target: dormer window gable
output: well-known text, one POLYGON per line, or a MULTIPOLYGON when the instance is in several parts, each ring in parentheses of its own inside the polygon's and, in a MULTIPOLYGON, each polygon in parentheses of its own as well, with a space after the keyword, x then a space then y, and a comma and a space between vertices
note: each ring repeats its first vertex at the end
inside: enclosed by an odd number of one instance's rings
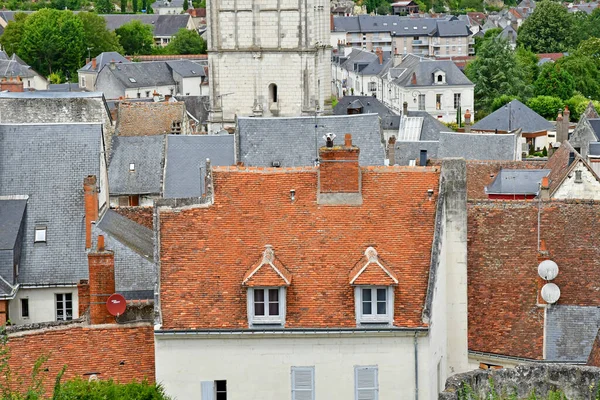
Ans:
POLYGON ((394 315, 394 287, 398 285, 398 279, 395 273, 380 259, 376 250, 372 247, 368 247, 358 264, 351 270, 349 278, 350 284, 354 286, 356 322, 358 326, 389 325, 393 325, 394 315))
POLYGON ((269 325, 281 327, 285 325, 286 307, 286 288, 292 283, 292 275, 276 257, 272 246, 266 245, 261 259, 247 271, 242 282, 242 286, 247 287, 247 303, 248 323, 250 327, 269 325))
POLYGON ((446 73, 440 69, 436 69, 433 73, 433 81, 434 85, 444 85, 447 83, 446 80, 446 73))

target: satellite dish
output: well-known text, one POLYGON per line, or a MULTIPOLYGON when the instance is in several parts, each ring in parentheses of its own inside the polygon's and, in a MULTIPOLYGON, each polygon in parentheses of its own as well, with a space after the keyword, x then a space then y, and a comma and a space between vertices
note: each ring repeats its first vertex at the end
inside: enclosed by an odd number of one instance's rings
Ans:
POLYGON ((123 314, 126 309, 126 301, 124 297, 120 294, 114 292, 108 299, 106 303, 107 309, 110 314, 114 316, 118 316, 123 314))
POLYGON ((556 284, 552 283, 546 283, 542 288, 541 293, 543 300, 550 304, 554 304, 555 303, 559 300, 560 296, 560 290, 558 286, 556 284))
POLYGON ((559 272, 558 265, 554 261, 550 260, 544 260, 539 264, 538 269, 538 273, 541 278, 548 281, 555 279, 559 272))

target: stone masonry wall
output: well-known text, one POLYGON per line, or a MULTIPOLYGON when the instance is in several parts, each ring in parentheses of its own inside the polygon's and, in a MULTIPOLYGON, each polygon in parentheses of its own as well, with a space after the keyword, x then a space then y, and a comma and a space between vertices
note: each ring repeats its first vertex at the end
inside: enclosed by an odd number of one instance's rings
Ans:
POLYGON ((534 364, 530 365, 520 365, 513 369, 483 370, 476 370, 461 374, 454 375, 447 380, 445 391, 439 394, 438 400, 460 400, 459 391, 465 384, 469 385, 476 398, 488 398, 491 391, 491 382, 498 396, 509 396, 516 393, 518 399, 526 399, 534 390, 538 397, 545 398, 550 391, 560 390, 570 399, 594 399, 600 381, 600 368, 560 364, 534 364))
POLYGON ((173 127, 173 123, 177 122, 181 124, 181 134, 187 134, 186 126, 189 126, 184 102, 171 103, 164 102, 140 103, 135 103, 123 102, 119 104, 116 134, 120 136, 141 136, 171 134, 173 127))

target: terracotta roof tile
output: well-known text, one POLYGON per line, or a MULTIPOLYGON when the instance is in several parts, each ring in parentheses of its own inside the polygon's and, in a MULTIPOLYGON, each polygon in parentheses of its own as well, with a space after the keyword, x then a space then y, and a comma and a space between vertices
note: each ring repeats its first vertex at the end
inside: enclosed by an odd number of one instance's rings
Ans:
POLYGON ((292 274, 282 265, 280 261, 276 259, 272 246, 268 245, 267 244, 260 261, 255 265, 250 268, 244 277, 242 284, 249 287, 266 287, 271 286, 275 287, 284 286, 289 286, 292 281, 292 274))
POLYGON ((278 259, 294 277, 287 291, 286 328, 333 328, 356 327, 354 293, 349 281, 349 273, 368 246, 376 247, 381 258, 399 281, 394 303, 394 327, 423 327, 422 313, 426 297, 439 184, 439 167, 362 169, 362 205, 321 205, 317 203, 318 169, 312 167, 267 171, 256 168, 220 168, 213 169, 214 203, 209 206, 172 209, 159 208, 161 263, 160 273, 161 287, 160 292, 163 329, 247 329, 246 288, 241 285, 250 268, 257 260, 257 251, 266 243, 272 244, 278 259), (295 189, 295 201, 290 200, 290 189, 295 189), (434 191, 431 199, 427 193, 430 188, 434 191))
POLYGON ((365 254, 352 270, 350 273, 350 284, 355 285, 381 285, 385 286, 398 284, 398 279, 395 273, 390 269, 385 266, 379 258, 376 250, 372 247, 368 247, 365 251, 365 254))

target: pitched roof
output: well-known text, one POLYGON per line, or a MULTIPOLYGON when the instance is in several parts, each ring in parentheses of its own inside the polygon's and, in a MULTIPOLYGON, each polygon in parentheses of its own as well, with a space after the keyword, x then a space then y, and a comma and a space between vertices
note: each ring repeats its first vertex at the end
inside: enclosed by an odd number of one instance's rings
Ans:
POLYGON ((24 125, 26 124, 0 125, 0 196, 28 194, 25 232, 34 232, 36 224, 43 223, 47 228, 47 246, 34 246, 33 240, 24 240, 19 275, 19 283, 34 284, 75 283, 88 276, 86 253, 83 251, 85 244, 85 231, 82 224, 84 216, 83 179, 89 175, 100 175, 99 155, 103 150, 101 146, 102 124, 74 124, 24 125))
POLYGON ((594 106, 592 101, 590 100, 583 114, 584 115, 589 119, 592 118, 600 118, 600 117, 594 106))
POLYGON ((476 134, 445 132, 441 132, 439 141, 438 158, 461 157, 467 160, 481 160, 516 161, 521 155, 518 146, 520 143, 520 135, 510 134, 497 135, 493 134, 476 134))
POLYGON ((43 79, 46 79, 36 72, 28 65, 15 54, 8 58, 4 58, 0 59, 0 78, 10 78, 18 76, 22 78, 31 78, 37 76, 43 79))
POLYGON ((153 249, 154 243, 152 230, 137 223, 119 214, 113 210, 108 209, 98 224, 98 228, 114 237, 117 240, 140 255, 149 260, 153 260, 153 249))
POLYGON ((361 114, 359 115, 321 116, 317 118, 311 117, 263 118, 239 117, 236 134, 236 138, 238 142, 237 153, 237 161, 249 166, 257 166, 272 167, 274 162, 278 162, 283 167, 294 167, 314 165, 318 147, 324 143, 323 135, 327 133, 333 133, 337 135, 337 142, 343 140, 344 134, 351 133, 355 144, 361 149, 359 161, 361 165, 384 165, 385 149, 378 114, 361 114))
POLYGON ((527 170, 543 169, 546 163, 533 161, 479 161, 471 160, 467 162, 467 196, 469 200, 488 199, 488 196, 485 191, 485 187, 491 184, 501 170, 514 169, 529 169, 527 170))
POLYGON ((558 304, 548 308, 547 319, 546 344, 546 359, 551 361, 572 362, 584 362, 588 360, 594 341, 600 327, 600 308, 587 306, 565 305, 558 304))
MULTIPOLYGON (((538 214, 540 238, 544 240, 551 259, 559 265, 559 274, 553 281, 561 290, 561 298, 552 308, 568 306, 600 307, 600 298, 596 295, 600 288, 600 233, 596 223, 600 218, 600 203, 578 201, 516 202, 480 201, 468 203, 468 308, 469 350, 537 359, 541 359, 543 355, 544 323, 544 308, 538 306, 538 228, 538 214)), ((569 347, 583 345, 589 349, 595 335, 589 337, 589 348, 584 342, 588 339, 565 326, 568 321, 550 316, 547 320, 546 332, 566 332, 562 337, 548 340, 547 345, 553 341, 562 358, 576 358, 577 353, 572 353, 569 347), (581 343, 574 343, 581 338, 586 339, 581 343)), ((576 327, 585 321, 577 321, 576 327)))
POLYGON ((184 96, 178 95, 174 98, 178 101, 183 101, 185 104, 186 111, 195 119, 199 121, 202 124, 206 123, 208 119, 209 100, 209 96, 184 96))
POLYGON ((204 65, 188 60, 178 60, 174 61, 168 61, 166 62, 169 68, 174 72, 178 74, 183 78, 192 77, 205 77, 205 72, 204 65))
POLYGON ((490 185, 486 186, 485 190, 489 194, 513 194, 536 195, 539 193, 541 179, 549 174, 551 170, 545 169, 501 169, 498 174, 490 185))
POLYGON ((600 367, 600 330, 599 330, 595 338, 589 357, 587 361, 587 365, 590 366, 600 367))
POLYGON ((437 21, 437 32, 435 36, 444 37, 463 37, 471 35, 471 32, 468 25, 465 21, 459 20, 453 20, 451 21, 437 21))
POLYGON ((387 286, 392 285, 396 286, 399 282, 398 278, 392 269, 385 266, 383 262, 379 257, 377 251, 372 247, 368 247, 365 251, 364 255, 350 272, 349 277, 349 283, 352 285, 378 285, 387 286))
POLYGON ((243 286, 251 287, 288 286, 292 283, 292 275, 276 257, 272 246, 266 245, 260 260, 248 270, 242 281, 243 286))
POLYGON ((113 136, 112 149, 108 170, 110 195, 127 195, 158 194, 162 193, 162 178, 164 155, 165 135, 153 135, 149 136, 113 136), (130 168, 133 163, 133 170, 130 168))
POLYGON ((396 130, 399 128, 400 116, 386 106, 377 99, 371 96, 344 96, 339 100, 337 105, 333 108, 333 115, 348 115, 348 109, 353 109, 360 107, 363 114, 371 114, 375 113, 380 116, 382 129, 387 130, 396 130))
POLYGON ((341 62, 340 67, 349 71, 355 72, 359 72, 363 75, 377 75, 387 70, 391 66, 392 60, 391 52, 387 51, 383 52, 382 57, 382 62, 380 63, 378 55, 372 52, 360 49, 353 49, 348 56, 340 59, 341 62))
POLYGON ((547 161, 545 168, 552 170, 549 176, 550 184, 549 188, 550 192, 550 196, 553 196, 571 172, 580 162, 584 165, 596 180, 600 181, 600 179, 589 165, 571 145, 568 141, 564 141, 561 145, 547 161), (573 163, 569 164, 570 154, 573 153, 574 157, 573 163))
POLYGON ((515 99, 506 105, 493 112, 476 123, 472 126, 472 130, 477 131, 493 131, 506 132, 517 129, 522 129, 522 133, 533 133, 545 131, 555 131, 554 125, 521 102, 515 99), (509 121, 509 114, 510 116, 510 124, 509 121))
POLYGON ((423 327, 422 314, 426 296, 440 172, 435 168, 414 168, 390 167, 362 168, 362 205, 351 206, 319 205, 317 201, 318 168, 280 169, 220 167, 213 170, 214 204, 172 210, 159 206, 161 263, 160 276, 163 329, 218 328, 244 329, 248 327, 245 289, 240 285, 249 268, 256 262, 257 252, 265 243, 270 243, 277 252, 277 257, 294 277, 288 291, 285 328, 333 328, 356 327, 353 289, 349 282, 349 272, 368 247, 373 245, 386 264, 400 279, 395 295, 394 327, 423 327), (434 190, 433 201, 422 201, 429 188, 434 190), (203 309, 203 313, 189 313, 190 304, 203 309), (296 200, 290 204, 289 189, 295 188, 296 200), (395 232, 382 236, 381 232, 395 232))
POLYGON ((13 250, 17 244, 17 237, 24 214, 27 203, 27 199, 10 199, 0 198, 0 250, 13 250))
POLYGON ((101 16, 106 20, 106 26, 108 30, 115 30, 119 28, 123 25, 134 20, 138 20, 144 24, 152 25, 153 29, 153 35, 156 37, 173 36, 180 30, 178 29, 186 28, 191 16, 188 14, 173 15, 143 14, 106 14, 101 16))
POLYGON ((163 197, 168 198, 177 198, 200 197, 204 192, 202 184, 206 172, 205 163, 209 158, 212 166, 226 166, 235 164, 234 135, 191 135, 187 136, 173 135, 168 135, 167 138, 163 197))
POLYGON ((116 134, 120 136, 136 136, 159 135, 169 134, 173 131, 174 123, 180 123, 183 130, 186 119, 185 103, 179 102, 121 102, 118 106, 118 116, 116 128, 116 134))
POLYGON ((588 118, 588 121, 593 130, 594 133, 596 137, 600 142, 600 118, 588 118))
MULTIPOLYGON (((110 75, 124 88, 131 88, 154 87, 160 86, 175 85, 172 73, 166 62, 145 62, 141 63, 115 64, 114 68, 111 67, 110 63, 100 70, 98 81, 103 74, 110 75)), ((97 86, 99 90, 103 89, 101 85, 103 81, 97 82, 97 86)))
POLYGON ((98 71, 102 69, 105 65, 111 62, 120 63, 131 63, 131 61, 120 54, 119 52, 104 52, 100 54, 96 57, 96 70, 92 69, 92 61, 89 62, 78 71, 98 71))
POLYGON ((434 85, 434 78, 433 73, 437 70, 442 70, 445 74, 445 82, 444 86, 453 85, 467 85, 472 86, 473 84, 456 65, 453 61, 447 60, 435 60, 423 59, 409 53, 396 68, 404 69, 399 77, 394 80, 394 83, 403 87, 409 87, 430 86, 434 85))

